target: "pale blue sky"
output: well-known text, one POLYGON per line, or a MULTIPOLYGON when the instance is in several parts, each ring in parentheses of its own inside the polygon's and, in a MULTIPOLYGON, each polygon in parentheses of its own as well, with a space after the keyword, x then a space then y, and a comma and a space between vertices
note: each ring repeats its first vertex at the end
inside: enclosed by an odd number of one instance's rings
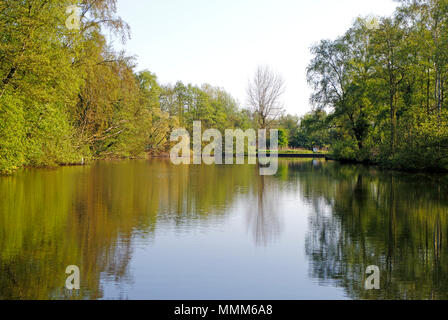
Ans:
POLYGON ((309 98, 311 91, 306 82, 305 70, 311 58, 309 47, 323 38, 334 38, 345 33, 357 16, 376 15, 390 15, 396 6, 394 0, 218 0, 118 0, 118 12, 131 26, 132 38, 125 46, 127 53, 137 56, 138 70, 147 69, 156 73, 161 83, 173 83, 180 80, 186 83, 200 84, 205 83, 225 88, 244 106, 246 102, 246 88, 248 80, 259 64, 268 64, 285 78, 287 89, 284 96, 285 108, 291 114, 304 114, 310 110, 309 98))

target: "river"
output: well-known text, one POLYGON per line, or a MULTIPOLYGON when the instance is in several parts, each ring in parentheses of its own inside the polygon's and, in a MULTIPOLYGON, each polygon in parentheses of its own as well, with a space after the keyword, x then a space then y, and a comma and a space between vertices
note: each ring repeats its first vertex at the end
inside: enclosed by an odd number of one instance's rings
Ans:
POLYGON ((260 176, 256 165, 205 165, 175 166, 163 159, 136 161, 100 161, 88 166, 51 169, 25 169, 13 176, 0 177, 0 299, 379 299, 448 299, 448 176, 402 173, 358 165, 346 165, 325 160, 281 159, 276 176, 260 176), (380 290, 365 290, 366 268, 373 265, 380 269, 380 290), (65 288, 67 266, 78 266, 80 271, 80 290, 70 291, 65 288))

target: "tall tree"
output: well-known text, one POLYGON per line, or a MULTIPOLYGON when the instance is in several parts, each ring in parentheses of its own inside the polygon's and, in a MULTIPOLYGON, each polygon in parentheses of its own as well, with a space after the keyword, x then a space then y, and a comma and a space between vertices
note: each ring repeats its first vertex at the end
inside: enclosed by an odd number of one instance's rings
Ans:
POLYGON ((271 70, 271 68, 267 66, 259 66, 253 78, 249 83, 247 91, 248 102, 253 111, 256 115, 258 119, 258 126, 263 129, 269 127, 284 111, 283 104, 281 99, 285 89, 285 83, 282 77, 271 70))

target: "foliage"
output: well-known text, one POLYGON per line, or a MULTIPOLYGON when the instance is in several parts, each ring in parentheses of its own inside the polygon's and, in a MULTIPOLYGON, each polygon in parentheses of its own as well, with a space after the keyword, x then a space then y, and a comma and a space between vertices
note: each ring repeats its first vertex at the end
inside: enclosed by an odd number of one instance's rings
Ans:
POLYGON ((316 147, 321 149, 326 147, 330 142, 330 136, 331 132, 332 132, 328 126, 328 119, 327 115, 325 111, 316 111, 307 114, 299 119, 299 123, 296 128, 290 136, 289 143, 291 147, 298 148, 303 148, 308 150, 312 150, 316 147))
POLYGON ((173 127, 184 126, 191 131, 194 120, 202 120, 204 128, 213 127, 221 129, 237 127, 246 128, 253 127, 252 114, 239 108, 238 102, 222 89, 206 85, 199 87, 179 82, 174 86, 160 86, 155 75, 146 70, 137 73, 133 59, 120 52, 113 52, 106 40, 106 34, 113 34, 125 41, 129 34, 129 27, 116 13, 116 0, 84 0, 80 2, 72 0, 29 0, 21 1, 5 0, 0 2, 0 173, 10 173, 22 166, 49 166, 82 163, 87 159, 142 157, 149 153, 165 152, 170 145, 169 137, 173 127), (78 5, 81 11, 80 30, 69 30, 65 24, 67 19, 66 8, 70 5, 78 5))
POLYGON ((278 132, 278 144, 279 148, 287 148, 288 146, 288 134, 287 130, 283 129, 279 129, 278 132))
MULTIPOLYGON (((328 118, 320 122, 329 128, 333 152, 339 158, 362 161, 372 161, 388 167, 407 169, 443 170, 448 168, 447 164, 448 136, 446 117, 448 102, 445 96, 448 77, 448 5, 446 0, 424 0, 420 1, 402 1, 394 16, 379 19, 377 28, 369 26, 365 19, 359 18, 345 35, 334 40, 324 40, 312 48, 314 57, 308 68, 308 80, 314 90, 311 100, 317 110, 329 110, 328 118)), ((310 132, 319 132, 313 127, 310 132)))

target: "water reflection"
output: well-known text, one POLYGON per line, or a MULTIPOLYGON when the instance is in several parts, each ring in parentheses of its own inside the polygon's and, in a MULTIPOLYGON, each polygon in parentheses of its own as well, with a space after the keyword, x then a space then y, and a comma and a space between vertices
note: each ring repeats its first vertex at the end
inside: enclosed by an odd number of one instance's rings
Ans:
POLYGON ((256 202, 254 207, 250 207, 247 217, 247 225, 253 236, 257 245, 260 246, 267 246, 273 243, 278 239, 281 232, 281 212, 278 211, 279 203, 278 204, 279 199, 278 188, 276 188, 275 181, 272 181, 272 178, 264 176, 257 176, 256 197, 256 202))
POLYGON ((334 285, 343 287, 351 298, 374 299, 448 299, 448 274, 446 245, 448 233, 448 213, 447 190, 446 177, 417 175, 387 172, 380 172, 360 166, 344 166, 330 163, 314 174, 313 181, 305 178, 299 180, 304 187, 305 196, 313 199, 315 215, 310 216, 306 247, 306 251, 311 261, 311 276, 316 277, 324 285, 334 285), (378 265, 381 270, 381 290, 364 291, 364 273, 368 265, 378 265))
MULTIPOLYGON (((256 298, 258 293, 266 293, 261 297, 284 298, 319 298, 325 287, 340 287, 350 298, 448 298, 447 259, 448 216, 447 177, 382 172, 372 168, 309 160, 281 160, 277 176, 260 176, 257 166, 174 166, 164 160, 148 161, 101 162, 89 167, 74 167, 51 170, 25 170, 16 176, 0 178, 0 299, 98 299, 106 297, 105 291, 113 283, 122 288, 132 288, 150 276, 153 296, 170 282, 189 281, 210 290, 228 286, 229 297, 221 289, 214 298, 241 298, 232 294, 248 288, 246 298, 256 298), (64 289, 66 266, 76 264, 82 272, 81 290, 74 295, 64 289), (378 265, 381 270, 381 291, 365 291, 363 287, 365 268, 370 265, 378 265), (138 265, 152 267, 152 273, 138 273, 138 265), (222 263, 218 273, 213 273, 217 261, 222 263), (184 247, 177 241, 190 241, 184 247), (185 261, 184 270, 176 268, 185 261), (312 279, 318 279, 319 285, 315 286, 312 279), (306 258, 300 254, 305 248, 306 258)), ((178 297, 168 288, 163 297, 178 297)), ((118 296, 125 299, 131 291, 123 290, 118 296)), ((341 298, 336 291, 327 297, 341 298)), ((147 298, 146 292, 132 296, 147 298)), ((205 292, 203 298, 213 298, 205 292)))
POLYGON ((151 242, 156 229, 174 229, 181 233, 199 226, 219 225, 226 217, 228 210, 238 197, 255 202, 258 194, 260 198, 258 210, 251 211, 248 228, 253 229, 257 242, 271 237, 274 219, 266 218, 273 213, 266 213, 264 208, 270 200, 264 189, 264 181, 258 181, 258 175, 254 174, 253 166, 172 166, 169 161, 102 162, 89 167, 72 167, 53 170, 27 170, 14 177, 1 177, 0 182, 0 299, 37 299, 60 298, 95 299, 103 297, 101 278, 130 282, 132 278, 127 265, 132 258, 136 237, 151 242), (65 267, 73 264, 78 265, 83 274, 80 293, 74 297, 62 288, 65 281, 65 267))

